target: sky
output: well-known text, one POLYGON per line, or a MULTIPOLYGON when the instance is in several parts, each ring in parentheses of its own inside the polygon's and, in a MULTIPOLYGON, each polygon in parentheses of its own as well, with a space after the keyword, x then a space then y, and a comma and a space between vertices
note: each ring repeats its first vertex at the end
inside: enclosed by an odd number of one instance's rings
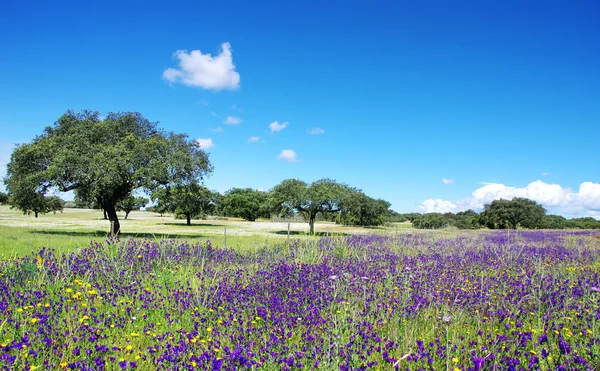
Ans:
POLYGON ((310 182, 327 177, 361 189, 370 196, 387 200, 397 212, 453 212, 482 206, 497 198, 529 197, 543 204, 553 214, 600 217, 600 23, 600 1, 376 1, 194 2, 184 3, 112 1, 34 2, 25 0, 0 2, 0 176, 4 176, 14 143, 27 143, 66 111, 90 109, 98 112, 137 111, 167 130, 186 133, 208 151, 215 171, 204 184, 222 192, 235 186, 267 190, 288 177, 310 182))

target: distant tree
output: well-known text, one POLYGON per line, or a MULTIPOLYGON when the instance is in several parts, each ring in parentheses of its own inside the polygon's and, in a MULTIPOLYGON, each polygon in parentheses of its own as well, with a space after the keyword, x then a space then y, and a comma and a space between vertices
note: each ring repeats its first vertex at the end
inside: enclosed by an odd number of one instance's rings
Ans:
POLYGON ((1 192, 0 193, 0 205, 4 205, 8 204, 9 198, 7 193, 1 192))
POLYGON ((399 214, 406 218, 406 220, 410 221, 411 223, 415 220, 422 217, 422 214, 418 213, 405 213, 403 214, 399 214))
POLYGON ((542 228, 547 229, 563 229, 567 228, 568 220, 562 216, 556 215, 545 215, 542 220, 542 228))
POLYGON ((272 189, 270 193, 270 205, 273 212, 279 215, 291 215, 294 213, 299 213, 308 221, 309 225, 310 234, 314 234, 314 226, 317 215, 328 213, 338 213, 343 209, 343 205, 351 191, 349 187, 330 179, 323 179, 316 181, 309 185, 302 181, 295 179, 286 179, 272 189))
POLYGON ((503 229, 508 228, 516 228, 519 226, 526 228, 541 228, 543 219, 546 211, 541 205, 534 201, 524 198, 515 198, 511 200, 496 200, 489 204, 485 205, 481 217, 483 224, 492 229, 497 228, 503 229))
POLYGON ((254 221, 258 218, 263 217, 269 218, 269 209, 267 204, 268 198, 267 194, 264 192, 249 188, 242 189, 240 188, 233 188, 225 193, 219 203, 222 213, 226 216, 231 216, 244 218, 245 220, 254 221))
POLYGON ((58 211, 62 211, 64 202, 60 198, 53 196, 48 197, 41 193, 30 187, 12 187, 11 196, 9 199, 11 207, 22 211, 24 215, 34 214, 35 218, 38 218, 39 214, 43 214, 58 211))
POLYGON ((339 217, 341 223, 349 225, 374 226, 385 224, 386 216, 391 212, 389 211, 390 203, 384 200, 371 198, 360 191, 354 190, 349 193, 339 217))
POLYGON ((138 113, 110 113, 101 119, 98 112, 85 111, 81 113, 68 111, 52 126, 48 127, 30 143, 18 146, 13 152, 7 168, 6 184, 10 196, 23 187, 43 195, 51 188, 64 192, 75 190, 98 202, 113 224, 115 234, 121 230, 116 210, 117 203, 135 190, 142 188, 151 193, 163 187, 200 181, 212 168, 207 155, 196 142, 183 135, 164 131, 138 113))
POLYGON ((584 217, 580 218, 575 218, 567 220, 567 227, 569 228, 582 229, 600 229, 600 220, 595 219, 591 217, 584 217))
POLYGON ((389 223, 402 223, 408 221, 408 220, 404 214, 401 214, 394 211, 389 211, 391 212, 386 215, 386 222, 389 223))
POLYGON ((214 208, 215 202, 215 194, 207 188, 196 183, 178 184, 163 191, 158 194, 158 204, 175 214, 176 217, 186 218, 186 225, 191 225, 191 220, 201 217, 205 215, 214 208))
POLYGON ((124 219, 127 219, 130 212, 135 210, 139 210, 147 205, 149 201, 146 197, 135 197, 132 195, 130 195, 119 201, 117 205, 117 209, 126 213, 124 219))
POLYGON ((451 225, 453 225, 460 229, 476 229, 480 228, 480 217, 478 213, 470 209, 465 211, 459 212, 454 215, 451 225))
POLYGON ((448 222, 444 215, 439 213, 427 213, 413 220, 412 223, 413 227, 419 229, 439 229, 444 227, 448 225, 448 222))

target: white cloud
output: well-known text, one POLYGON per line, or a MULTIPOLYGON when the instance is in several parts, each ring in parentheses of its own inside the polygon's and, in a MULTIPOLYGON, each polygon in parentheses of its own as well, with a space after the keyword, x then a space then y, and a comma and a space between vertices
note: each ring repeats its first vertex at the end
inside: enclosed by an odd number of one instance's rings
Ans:
POLYGON ((513 187, 498 183, 483 183, 483 186, 473 191, 471 197, 452 202, 447 200, 431 199, 425 201, 418 207, 424 212, 446 212, 450 210, 456 212, 471 209, 482 209, 484 205, 499 199, 512 199, 516 197, 522 197, 534 200, 552 211, 567 215, 591 215, 595 212, 600 211, 600 183, 586 182, 580 184, 578 192, 573 191, 558 184, 550 184, 537 180, 524 187, 513 187))
POLYGON ((543 176, 547 176, 552 175, 548 172, 544 172, 540 174, 543 176))
POLYGON ((240 118, 235 116, 227 116, 223 123, 229 125, 237 125, 243 122, 244 121, 240 118))
POLYGON ((279 132, 280 131, 286 128, 289 124, 289 122, 284 122, 281 124, 280 125, 278 121, 273 121, 269 126, 271 133, 279 132))
POLYGON ((442 183, 447 185, 452 184, 454 184, 454 180, 453 179, 443 178, 442 179, 442 183))
POLYGON ((209 149, 214 147, 215 145, 213 142, 212 138, 198 138, 196 141, 198 145, 201 149, 209 149))
POLYGON ((239 88, 240 81, 240 77, 239 73, 235 71, 235 66, 232 59, 231 46, 226 42, 221 45, 221 50, 219 54, 213 57, 210 53, 203 54, 200 50, 192 50, 189 54, 187 50, 179 50, 174 53, 174 57, 178 63, 178 68, 169 68, 164 71, 162 75, 163 79, 172 83, 180 82, 185 85, 216 91, 223 90, 234 90, 239 88))
POLYGON ((309 134, 314 135, 318 135, 326 133, 324 132, 326 131, 319 127, 314 127, 309 130, 309 134))
POLYGON ((456 212, 458 206, 447 200, 435 199, 428 199, 423 202, 419 207, 420 211, 424 213, 437 212, 439 213, 456 212))
POLYGON ((278 159, 283 160, 290 162, 297 162, 297 155, 295 151, 286 149, 281 151, 278 157, 278 159))
POLYGON ((225 130, 221 127, 217 127, 217 128, 210 129, 210 131, 214 132, 219 133, 223 132, 225 130))
POLYGON ((259 141, 260 139, 260 137, 258 136, 253 136, 248 139, 248 143, 255 143, 259 141))

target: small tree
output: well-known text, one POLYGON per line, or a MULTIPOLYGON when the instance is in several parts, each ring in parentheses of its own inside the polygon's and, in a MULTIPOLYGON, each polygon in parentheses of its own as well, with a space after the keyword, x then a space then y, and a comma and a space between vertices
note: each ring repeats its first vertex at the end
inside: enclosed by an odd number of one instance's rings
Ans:
POLYGON ((391 213, 389 211, 390 203, 384 200, 370 198, 362 192, 355 190, 349 194, 345 203, 344 207, 339 216, 340 221, 344 224, 367 226, 375 226, 384 224, 386 220, 386 216, 391 213))
POLYGON ((511 200, 506 200, 502 199, 494 201, 490 204, 485 205, 481 217, 482 223, 492 229, 497 228, 503 229, 508 228, 516 228, 520 226, 527 228, 541 228, 546 210, 541 205, 534 201, 526 198, 515 198, 511 200))
POLYGON ((134 197, 133 195, 129 195, 119 202, 117 206, 117 209, 126 213, 124 219, 127 219, 131 211, 138 210, 146 206, 149 201, 147 198, 141 197, 134 197))
POLYGON ((11 193, 10 202, 11 207, 22 211, 24 215, 29 215, 33 213, 36 219, 41 214, 63 210, 64 201, 59 198, 60 197, 54 196, 46 197, 43 193, 35 191, 33 188, 21 187, 16 189, 11 193))
POLYGON ((4 205, 8 204, 8 200, 9 200, 8 194, 4 193, 5 192, 0 192, 0 205, 4 205))
POLYGON ((267 193, 249 188, 244 189, 238 188, 233 188, 225 193, 220 201, 220 207, 223 214, 227 216, 232 216, 244 218, 245 220, 254 221, 260 217, 269 217, 269 212, 267 202, 267 193))
POLYGON ((158 204, 174 213, 176 217, 182 217, 186 219, 186 224, 191 226, 191 220, 200 217, 204 215, 214 208, 214 193, 207 188, 196 183, 182 184, 176 185, 161 192, 158 196, 158 204))
POLYGON ((309 185, 302 181, 295 179, 288 179, 283 181, 278 185, 274 187, 270 194, 270 205, 273 211, 280 215, 289 215, 298 212, 308 221, 309 225, 310 234, 314 234, 314 226, 317 215, 321 213, 338 213, 343 209, 343 205, 352 191, 348 186, 336 182, 330 179, 321 179, 309 185))

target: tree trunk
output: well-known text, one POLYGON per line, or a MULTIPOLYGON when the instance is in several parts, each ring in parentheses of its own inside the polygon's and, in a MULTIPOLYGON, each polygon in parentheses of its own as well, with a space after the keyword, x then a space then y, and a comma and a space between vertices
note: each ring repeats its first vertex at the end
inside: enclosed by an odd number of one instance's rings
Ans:
POLYGON ((309 233, 310 235, 314 235, 314 227, 316 216, 317 215, 310 215, 309 220, 309 233))
POLYGON ((113 235, 118 235, 120 232, 120 224, 118 218, 118 217, 114 204, 110 202, 109 202, 105 204, 104 208, 109 220, 114 223, 113 235))
POLYGON ((187 214, 189 215, 186 215, 186 219, 188 227, 190 224, 191 226, 191 215, 187 214))
POLYGON ((126 211, 126 213, 124 219, 126 220, 127 219, 130 212, 131 211, 126 211))
POLYGON ((35 218, 38 218, 38 211, 34 211, 35 215, 35 218))
POLYGON ((103 208, 104 219, 107 220, 108 219, 106 210, 104 209, 103 208))

